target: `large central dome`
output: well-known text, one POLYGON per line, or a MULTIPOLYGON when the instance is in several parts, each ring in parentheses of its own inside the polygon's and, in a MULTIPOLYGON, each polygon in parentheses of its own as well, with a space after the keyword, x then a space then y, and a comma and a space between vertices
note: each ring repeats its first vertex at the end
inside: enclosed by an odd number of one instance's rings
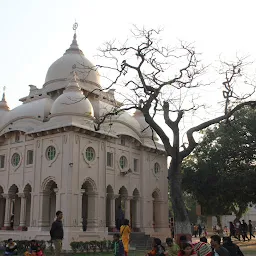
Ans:
POLYGON ((70 79, 72 71, 76 70, 76 72, 82 88, 90 91, 96 88, 100 88, 100 83, 99 74, 96 69, 94 65, 84 56, 83 52, 79 49, 76 38, 76 34, 74 34, 73 40, 71 45, 69 49, 67 49, 63 56, 57 60, 50 66, 46 75, 45 83, 43 87, 45 87, 47 91, 52 91, 66 87, 68 82, 70 79))

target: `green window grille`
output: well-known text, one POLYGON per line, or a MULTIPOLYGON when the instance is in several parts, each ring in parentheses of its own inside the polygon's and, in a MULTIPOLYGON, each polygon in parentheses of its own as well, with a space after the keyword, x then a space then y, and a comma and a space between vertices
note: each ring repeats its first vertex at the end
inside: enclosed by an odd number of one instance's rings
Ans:
POLYGON ((157 163, 155 163, 154 166, 154 173, 156 174, 160 172, 160 165, 157 163))
POLYGON ((11 162, 14 167, 18 166, 18 165, 20 162, 20 155, 18 153, 14 153, 12 157, 11 162))
POLYGON ((51 161, 52 160, 55 158, 56 154, 56 148, 53 146, 49 146, 46 150, 46 155, 47 159, 51 161))
POLYGON ((85 154, 86 152, 86 159, 89 161, 93 161, 95 157, 95 152, 93 148, 91 147, 89 147, 87 148, 85 154))
POLYGON ((120 159, 119 163, 120 161, 120 166, 123 170, 125 168, 127 164, 127 160, 125 156, 121 156, 120 159))

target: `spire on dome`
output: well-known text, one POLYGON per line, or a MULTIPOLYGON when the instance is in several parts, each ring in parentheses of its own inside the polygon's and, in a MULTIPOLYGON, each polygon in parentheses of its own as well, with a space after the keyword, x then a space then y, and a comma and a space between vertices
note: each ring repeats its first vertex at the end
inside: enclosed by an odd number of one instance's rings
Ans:
POLYGON ((6 87, 4 86, 3 90, 2 99, 0 102, 0 109, 9 110, 9 108, 6 101, 5 94, 6 87))
POLYGON ((2 101, 5 101, 6 102, 5 96, 5 92, 6 88, 4 85, 3 90, 2 101))
POLYGON ((72 42, 69 49, 67 49, 64 55, 66 54, 73 53, 78 53, 82 55, 83 55, 83 53, 79 48, 77 41, 77 36, 76 31, 78 27, 78 23, 76 21, 73 25, 73 27, 74 33, 72 42))
POLYGON ((64 92, 73 91, 81 91, 81 89, 77 81, 78 78, 77 75, 76 71, 72 71, 71 74, 72 72, 72 78, 69 83, 64 92))

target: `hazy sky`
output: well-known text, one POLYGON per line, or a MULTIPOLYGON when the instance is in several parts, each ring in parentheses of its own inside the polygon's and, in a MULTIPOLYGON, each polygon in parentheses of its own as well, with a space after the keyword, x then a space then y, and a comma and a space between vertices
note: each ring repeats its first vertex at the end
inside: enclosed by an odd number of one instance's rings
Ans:
MULTIPOLYGON (((75 20, 79 23, 78 32, 78 43, 87 58, 93 60, 98 48, 106 41, 116 38, 121 40, 126 38, 133 24, 140 26, 165 28, 164 37, 166 43, 171 44, 178 39, 194 42, 197 51, 201 52, 206 63, 211 63, 218 59, 219 54, 230 57, 235 56, 236 52, 251 55, 252 59, 256 59, 256 38, 255 34, 256 16, 255 1, 233 1, 225 0, 219 1, 193 0, 160 0, 156 1, 148 0, 132 0, 126 1, 100 0, 0 0, 0 25, 1 29, 0 52, 0 68, 1 72, 0 91, 5 85, 9 106, 13 108, 19 104, 18 99, 28 94, 29 89, 28 85, 33 84, 40 88, 42 87, 48 67, 57 59, 62 56, 71 43, 73 33, 72 26, 75 20)), ((212 100, 212 95, 206 95, 208 98, 212 100)))

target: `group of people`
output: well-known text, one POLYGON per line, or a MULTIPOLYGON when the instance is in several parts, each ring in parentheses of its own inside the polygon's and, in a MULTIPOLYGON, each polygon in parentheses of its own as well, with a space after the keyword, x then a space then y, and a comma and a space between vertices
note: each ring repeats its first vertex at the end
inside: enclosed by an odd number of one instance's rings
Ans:
POLYGON ((235 256, 244 256, 242 252, 238 246, 232 242, 231 237, 223 237, 223 244, 221 244, 221 237, 218 235, 212 235, 210 244, 209 244, 206 237, 201 237, 199 242, 193 244, 187 240, 185 236, 180 236, 179 244, 175 244, 171 238, 166 238, 167 249, 163 246, 159 238, 155 238, 153 242, 153 249, 145 256, 194 256, 235 256))
MULTIPOLYGON (((167 238, 166 243, 167 247, 165 248, 159 238, 154 238, 152 246, 152 250, 145 256, 187 256, 191 255, 210 256, 243 256, 243 254, 237 245, 234 244, 231 239, 232 236, 240 240, 240 235, 242 235, 243 239, 249 239, 253 236, 251 220, 248 227, 244 220, 235 225, 230 221, 230 236, 224 237, 223 242, 221 246, 221 239, 219 235, 213 235, 211 238, 211 242, 209 245, 206 236, 200 237, 200 241, 194 244, 187 240, 186 236, 180 236, 179 242, 176 244, 172 238, 167 238), (248 238, 247 233, 249 230, 250 238, 248 238)), ((114 256, 128 256, 129 249, 131 228, 127 219, 123 219, 118 233, 114 234, 113 239, 113 246, 114 256)), ((60 256, 62 249, 62 242, 64 235, 62 220, 64 214, 60 211, 56 211, 56 219, 52 224, 50 232, 51 238, 55 248, 55 256, 60 256)), ((30 248, 25 252, 24 256, 43 256, 43 253, 40 247, 35 240, 31 240, 30 248)), ((11 239, 9 239, 5 248, 5 255, 17 255, 17 244, 11 239)), ((197 235, 201 236, 203 229, 199 224, 196 229, 194 225, 194 232, 195 238, 197 235)))
MULTIPOLYGON (((32 240, 28 249, 24 254, 24 256, 43 256, 43 251, 41 249, 39 244, 34 240, 32 240)), ((18 255, 18 249, 17 245, 13 240, 11 237, 7 242, 5 246, 5 250, 4 255, 12 256, 13 255, 18 255)))
POLYGON ((203 236, 207 236, 207 232, 205 226, 201 226, 200 224, 191 224, 192 229, 192 233, 194 236, 195 237, 199 236, 199 237, 203 236))
POLYGON ((255 237, 253 233, 253 227, 252 222, 253 221, 249 220, 249 224, 246 223, 245 220, 242 220, 242 222, 240 221, 234 222, 236 223, 230 222, 229 225, 230 233, 230 237, 233 237, 241 241, 241 235, 244 242, 247 238, 248 241, 252 239, 252 237, 256 238, 255 237), (249 232, 249 236, 248 238, 248 234, 249 232))

